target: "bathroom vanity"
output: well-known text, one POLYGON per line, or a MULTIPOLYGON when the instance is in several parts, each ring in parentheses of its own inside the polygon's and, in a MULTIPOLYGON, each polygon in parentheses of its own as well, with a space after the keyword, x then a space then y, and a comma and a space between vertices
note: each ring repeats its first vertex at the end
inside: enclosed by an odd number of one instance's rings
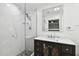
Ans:
POLYGON ((34 39, 34 55, 37 56, 75 56, 75 43, 68 39, 58 38, 52 38, 42 37, 38 37, 34 39))

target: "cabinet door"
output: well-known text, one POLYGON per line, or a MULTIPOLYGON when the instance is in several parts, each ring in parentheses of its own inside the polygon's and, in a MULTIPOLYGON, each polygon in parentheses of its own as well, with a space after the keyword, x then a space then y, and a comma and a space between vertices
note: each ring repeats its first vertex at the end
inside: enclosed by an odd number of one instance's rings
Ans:
POLYGON ((43 42, 41 41, 35 40, 34 43, 34 55, 37 56, 43 56, 43 42))
POLYGON ((48 48, 44 42, 43 46, 43 50, 44 56, 48 56, 48 48))
POLYGON ((45 46, 43 50, 45 56, 60 56, 61 54, 61 46, 57 44, 53 43, 45 43, 45 46))
POLYGON ((52 46, 51 44, 51 55, 54 56, 60 56, 61 54, 61 46, 57 44, 53 44, 52 46))
POLYGON ((62 55, 67 56, 74 56, 75 54, 75 46, 73 45, 62 45, 62 55))

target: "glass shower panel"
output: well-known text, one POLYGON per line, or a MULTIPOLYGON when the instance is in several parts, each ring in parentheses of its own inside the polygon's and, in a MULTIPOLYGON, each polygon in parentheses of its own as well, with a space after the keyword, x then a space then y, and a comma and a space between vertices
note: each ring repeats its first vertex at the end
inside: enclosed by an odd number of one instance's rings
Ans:
MULTIPOLYGON (((28 12, 26 10, 26 55, 30 54, 29 53, 34 51, 34 39, 36 36, 36 11, 32 11, 28 12)), ((27 7, 26 6, 26 8, 27 8, 27 7)))
POLYGON ((30 46, 32 42, 31 38, 32 39, 31 35, 32 37, 32 16, 27 13, 26 14, 26 54, 27 56, 29 52, 30 54, 32 46, 30 49, 30 46))

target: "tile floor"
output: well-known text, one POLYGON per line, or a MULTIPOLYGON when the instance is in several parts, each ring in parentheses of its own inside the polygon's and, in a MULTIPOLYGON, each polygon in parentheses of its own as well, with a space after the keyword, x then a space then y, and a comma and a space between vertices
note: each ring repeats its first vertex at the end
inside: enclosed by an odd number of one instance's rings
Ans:
POLYGON ((33 56, 35 54, 31 51, 24 51, 18 55, 16 56, 33 56))

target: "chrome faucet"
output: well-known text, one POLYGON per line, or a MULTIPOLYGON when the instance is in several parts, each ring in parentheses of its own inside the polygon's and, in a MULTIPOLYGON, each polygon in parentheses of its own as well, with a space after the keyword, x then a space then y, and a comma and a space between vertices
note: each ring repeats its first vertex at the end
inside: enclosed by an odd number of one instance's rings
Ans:
POLYGON ((48 34, 48 38, 57 38, 58 37, 59 39, 59 36, 57 36, 54 34, 55 35, 50 34, 49 36, 48 34))
POLYGON ((55 38, 56 36, 51 34, 50 36, 51 38, 55 38))
POLYGON ((53 38, 56 38, 55 34, 54 36, 53 34, 53 38))
POLYGON ((52 33, 50 37, 52 38, 52 33))

